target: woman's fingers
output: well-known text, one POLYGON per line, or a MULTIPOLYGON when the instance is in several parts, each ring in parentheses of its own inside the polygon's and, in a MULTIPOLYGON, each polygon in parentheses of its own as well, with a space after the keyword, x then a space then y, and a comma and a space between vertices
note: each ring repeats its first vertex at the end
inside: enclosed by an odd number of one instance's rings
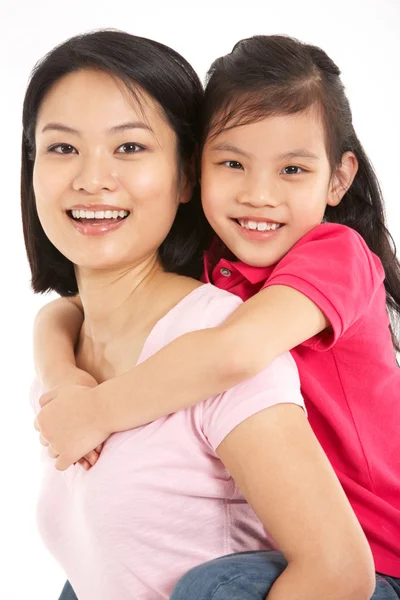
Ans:
POLYGON ((81 458, 78 462, 85 470, 89 470, 91 468, 91 464, 84 458, 81 458))
POLYGON ((94 466, 96 463, 99 457, 99 456, 98 452, 94 450, 85 455, 84 458, 89 462, 91 466, 94 466))

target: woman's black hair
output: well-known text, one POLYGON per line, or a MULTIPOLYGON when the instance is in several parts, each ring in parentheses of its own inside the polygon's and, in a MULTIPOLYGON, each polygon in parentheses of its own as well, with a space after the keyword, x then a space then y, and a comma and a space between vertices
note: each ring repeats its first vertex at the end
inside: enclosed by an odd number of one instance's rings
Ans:
POLYGON ((380 187, 373 168, 354 130, 351 111, 340 76, 340 70, 323 50, 315 46, 306 44, 287 36, 257 36, 239 41, 230 53, 216 60, 208 71, 202 118, 202 144, 210 136, 215 136, 223 130, 237 125, 255 122, 269 116, 296 113, 311 108, 316 108, 321 116, 324 127, 327 152, 332 172, 337 168, 344 153, 351 150, 358 159, 358 170, 353 183, 337 206, 326 206, 325 221, 343 224, 352 228, 362 236, 370 249, 381 259, 385 272, 385 283, 387 306, 391 319, 392 338, 396 350, 400 351, 397 335, 400 319, 400 266, 393 240, 386 226, 383 200, 380 187))
MULTIPOLYGON (((75 295, 78 291, 73 263, 60 253, 47 237, 38 218, 32 180, 35 155, 35 131, 38 113, 43 99, 55 83, 66 75, 85 69, 99 70, 118 78, 136 98, 138 91, 143 90, 158 103, 177 138, 178 156, 180 171, 196 156, 200 132, 199 116, 203 93, 202 84, 190 64, 180 55, 170 48, 155 41, 114 30, 102 30, 73 37, 52 50, 35 66, 27 88, 23 108, 22 170, 21 175, 21 204, 24 236, 27 253, 32 275, 33 291, 41 293, 53 290, 64 296, 75 295)), ((208 234, 206 223, 201 207, 199 189, 196 184, 191 202, 180 205, 171 230, 158 251, 164 270, 199 278, 202 268, 202 254, 208 234)))

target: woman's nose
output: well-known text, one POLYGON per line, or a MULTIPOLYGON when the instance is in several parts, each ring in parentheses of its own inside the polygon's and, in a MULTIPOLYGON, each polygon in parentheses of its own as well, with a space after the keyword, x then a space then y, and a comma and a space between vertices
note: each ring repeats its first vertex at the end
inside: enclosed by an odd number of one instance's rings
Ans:
POLYGON ((73 189, 76 191, 85 191, 90 194, 95 194, 104 190, 109 191, 114 191, 117 187, 117 177, 108 158, 104 157, 92 156, 82 160, 79 171, 75 177, 73 183, 73 189))

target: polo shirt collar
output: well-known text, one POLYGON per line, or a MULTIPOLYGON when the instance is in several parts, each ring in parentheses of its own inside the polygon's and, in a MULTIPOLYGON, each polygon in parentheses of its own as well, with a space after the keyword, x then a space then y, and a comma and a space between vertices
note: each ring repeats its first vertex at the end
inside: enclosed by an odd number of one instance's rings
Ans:
POLYGON ((241 261, 231 260, 223 257, 227 254, 227 248, 219 238, 215 237, 212 241, 209 248, 204 255, 204 280, 208 283, 212 283, 218 286, 218 281, 221 277, 228 277, 230 273, 240 275, 244 279, 248 281, 252 284, 257 284, 268 279, 273 270, 273 267, 257 267, 248 265, 241 261))

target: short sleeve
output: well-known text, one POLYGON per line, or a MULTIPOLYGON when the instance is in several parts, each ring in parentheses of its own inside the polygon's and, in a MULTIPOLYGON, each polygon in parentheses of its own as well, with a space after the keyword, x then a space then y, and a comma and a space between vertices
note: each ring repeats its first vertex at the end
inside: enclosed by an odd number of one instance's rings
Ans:
POLYGON ((342 225, 326 223, 318 226, 301 239, 276 266, 263 288, 275 285, 285 285, 301 292, 316 304, 326 316, 332 326, 332 334, 323 333, 308 340, 303 344, 315 350, 326 350, 332 347, 340 337, 345 335, 353 325, 363 317, 368 310, 375 295, 382 284, 385 276, 382 264, 377 256, 371 252, 362 237, 351 228, 342 225))
POLYGON ((300 385, 298 372, 295 362, 289 353, 285 353, 276 359, 263 371, 256 376, 243 382, 220 395, 209 399, 199 405, 202 411, 202 430, 214 451, 223 440, 237 425, 258 412, 278 404, 290 403, 300 405, 304 410, 304 402, 300 390, 300 385))

